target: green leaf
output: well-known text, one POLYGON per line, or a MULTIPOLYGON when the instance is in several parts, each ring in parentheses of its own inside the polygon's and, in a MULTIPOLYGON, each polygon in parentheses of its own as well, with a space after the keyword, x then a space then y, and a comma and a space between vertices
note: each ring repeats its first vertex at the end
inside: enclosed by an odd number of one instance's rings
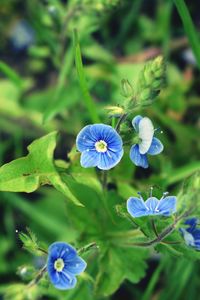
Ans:
POLYGON ((56 189, 63 193, 66 197, 77 205, 82 205, 69 188, 67 184, 67 177, 63 178, 63 176, 61 177, 54 166, 53 157, 54 150, 56 146, 56 140, 57 132, 52 132, 47 135, 43 137, 36 140, 31 144, 28 147, 29 154, 25 157, 20 158, 13 161, 4 165, 0 169, 0 191, 21 192, 25 192, 29 193, 34 191, 42 185, 49 184, 53 185, 56 189))
POLYGON ((82 60, 80 47, 78 39, 78 36, 76 31, 74 31, 74 40, 75 58, 75 62, 79 80, 81 91, 82 89, 83 99, 84 101, 89 113, 91 121, 95 123, 99 123, 100 122, 96 108, 95 104, 94 104, 93 100, 90 95, 87 84, 84 71, 83 66, 82 60))
POLYGON ((145 276, 145 272, 147 265, 145 261, 147 257, 148 253, 148 249, 140 249, 138 252, 138 249, 125 249, 110 246, 101 257, 99 262, 100 266, 100 270, 97 276, 95 287, 97 294, 105 297, 110 295, 116 291, 125 279, 127 279, 133 283, 137 283, 145 276))

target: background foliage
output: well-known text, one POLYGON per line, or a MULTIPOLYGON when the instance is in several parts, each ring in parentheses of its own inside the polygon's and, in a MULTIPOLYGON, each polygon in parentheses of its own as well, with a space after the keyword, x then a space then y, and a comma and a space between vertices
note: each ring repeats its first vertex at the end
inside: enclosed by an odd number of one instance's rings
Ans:
MULTIPOLYGON (((22 300, 26 299, 125 299, 198 299, 199 291, 199 253, 184 246, 173 247, 161 245, 156 247, 164 256, 152 250, 132 248, 124 250, 116 245, 130 239, 132 224, 116 214, 115 205, 123 203, 129 197, 139 191, 148 194, 150 186, 155 185, 155 193, 158 197, 166 190, 175 195, 179 194, 182 201, 198 201, 198 179, 193 179, 183 188, 183 180, 200 169, 199 153, 200 149, 199 138, 199 63, 198 4, 193 1, 173 1, 169 0, 145 1, 140 0, 128 1, 106 0, 92 1, 88 0, 10 1, 2 0, 0 6, 0 164, 10 163, 0 169, 1 209, 0 250, 0 295, 10 290, 6 299, 22 300), (105 107, 124 103, 124 98, 121 94, 121 79, 128 79, 135 87, 139 75, 146 61, 161 54, 164 55, 166 63, 166 79, 165 86, 154 104, 144 108, 138 107, 136 114, 147 115, 154 120, 155 127, 160 127, 164 132, 161 136, 165 149, 162 154, 150 160, 150 168, 146 170, 134 167, 126 154, 116 170, 109 173, 108 183, 109 191, 102 204, 102 191, 94 169, 85 170, 80 168, 79 157, 75 149, 75 139, 78 132, 84 125, 96 122, 111 122, 105 107), (101 249, 86 253, 84 258, 88 261, 89 269, 80 279, 77 288, 64 294, 56 290, 44 279, 39 287, 33 287, 27 296, 21 277, 28 283, 36 270, 32 267, 40 268, 44 262, 42 257, 28 253, 22 249, 22 245, 16 230, 25 232, 27 227, 31 228, 44 248, 56 240, 68 241, 78 248, 90 242, 97 242, 101 249), (41 159, 40 168, 35 168, 35 156, 41 159), (23 289, 25 294, 16 294, 23 289), (73 173, 76 181, 68 174, 73 173), (16 193, 6 192, 11 190, 16 193)), ((172 240, 181 239, 175 232, 172 240)))

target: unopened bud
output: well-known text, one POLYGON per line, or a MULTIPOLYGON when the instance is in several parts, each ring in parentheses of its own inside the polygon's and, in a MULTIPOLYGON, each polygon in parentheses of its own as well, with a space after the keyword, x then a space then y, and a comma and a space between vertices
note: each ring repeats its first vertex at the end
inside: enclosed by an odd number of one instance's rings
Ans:
POLYGON ((124 114, 124 109, 122 107, 118 106, 108 106, 104 108, 109 112, 107 113, 111 116, 119 116, 123 114, 124 114))

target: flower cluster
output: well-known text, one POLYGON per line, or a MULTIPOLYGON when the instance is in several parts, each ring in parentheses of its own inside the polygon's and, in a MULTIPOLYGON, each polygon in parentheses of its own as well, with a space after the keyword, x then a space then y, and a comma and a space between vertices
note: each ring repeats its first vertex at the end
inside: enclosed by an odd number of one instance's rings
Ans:
POLYGON ((48 274, 53 285, 58 289, 65 290, 74 288, 77 282, 76 275, 78 275, 84 271, 87 265, 85 261, 77 255, 76 250, 70 245, 66 243, 60 242, 55 242, 49 247, 48 252, 47 268, 48 274))
MULTIPOLYGON (((97 167, 102 170, 108 170, 112 168, 117 165, 120 161, 124 153, 122 140, 120 136, 116 130, 110 126, 102 124, 95 124, 93 125, 89 125, 83 128, 78 135, 76 140, 76 144, 77 148, 81 153, 81 166, 86 168, 91 167, 97 167)), ((134 128, 138 135, 137 138, 137 142, 131 147, 130 154, 130 158, 135 165, 140 167, 147 168, 148 166, 147 154, 152 155, 156 155, 162 152, 163 146, 159 139, 155 138, 154 135, 155 131, 152 123, 150 119, 146 117, 142 117, 138 115, 133 119, 132 123, 134 128)))
POLYGON ((130 197, 127 201, 127 209, 130 215, 135 218, 145 216, 159 215, 168 216, 176 212, 176 202, 177 200, 175 196, 169 196, 165 197, 167 193, 164 193, 162 198, 159 200, 155 197, 149 197, 145 202, 141 196, 139 197, 141 198, 134 197, 130 197))
POLYGON ((196 250, 200 250, 200 228, 197 228, 198 223, 198 219, 196 218, 189 218, 191 219, 187 219, 184 224, 189 226, 185 227, 187 228, 181 228, 179 229, 187 245, 192 247, 196 249, 196 250))

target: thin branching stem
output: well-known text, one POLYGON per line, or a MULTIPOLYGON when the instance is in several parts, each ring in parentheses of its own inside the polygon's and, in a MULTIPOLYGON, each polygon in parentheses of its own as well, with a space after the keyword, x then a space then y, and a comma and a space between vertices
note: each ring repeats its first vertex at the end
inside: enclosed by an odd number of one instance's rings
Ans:
POLYGON ((149 247, 159 243, 163 241, 163 239, 164 239, 175 230, 177 223, 182 219, 188 216, 194 208, 193 208, 191 209, 190 209, 178 217, 174 220, 173 224, 172 224, 167 227, 154 239, 150 241, 145 242, 127 243, 123 246, 143 247, 149 247))
POLYGON ((120 131, 120 127, 122 123, 126 120, 128 114, 126 113, 125 113, 121 115, 116 125, 115 129, 118 133, 120 131))
POLYGON ((98 249, 98 247, 96 243, 97 242, 93 242, 89 244, 80 248, 77 252, 80 256, 81 254, 89 251, 94 249, 98 249))
POLYGON ((37 284, 44 275, 46 273, 47 269, 47 265, 46 265, 41 269, 40 270, 36 276, 27 286, 27 288, 30 288, 37 284))

